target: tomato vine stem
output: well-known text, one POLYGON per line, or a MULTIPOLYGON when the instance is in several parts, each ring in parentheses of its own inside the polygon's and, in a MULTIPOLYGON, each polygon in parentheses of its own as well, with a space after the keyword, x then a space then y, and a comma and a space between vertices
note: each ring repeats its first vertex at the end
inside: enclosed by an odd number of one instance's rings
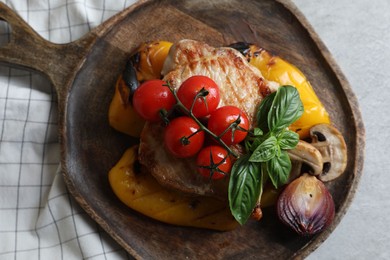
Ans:
MULTIPOLYGON (((221 138, 209 130, 199 119, 195 117, 192 110, 193 110, 193 106, 195 102, 198 97, 204 97, 209 93, 202 92, 202 90, 195 96, 193 104, 191 107, 191 109, 187 109, 180 100, 177 95, 176 91, 171 86, 168 81, 164 86, 167 86, 174 96, 176 100, 176 105, 179 109, 179 110, 183 111, 191 117, 198 125, 200 129, 208 134, 222 146, 228 151, 228 153, 232 155, 233 157, 238 158, 238 154, 231 149, 221 138)), ((236 121, 235 121, 228 127, 226 131, 227 131, 232 127, 231 125, 236 124, 236 121)))

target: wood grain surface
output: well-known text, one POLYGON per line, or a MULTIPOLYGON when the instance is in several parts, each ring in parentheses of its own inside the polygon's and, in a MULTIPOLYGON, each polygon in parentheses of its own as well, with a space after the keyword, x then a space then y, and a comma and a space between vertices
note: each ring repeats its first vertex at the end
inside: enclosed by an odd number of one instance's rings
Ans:
POLYGON ((6 6, 0 2, 0 18, 8 22, 12 29, 11 42, 0 49, 0 62, 7 65, 23 67, 44 73, 56 87, 58 95, 60 134, 63 174, 69 190, 84 209, 120 244, 136 258, 153 259, 222 259, 237 259, 270 258, 274 259, 303 258, 318 247, 328 236, 337 225, 351 202, 362 171, 364 155, 364 128, 356 98, 343 75, 325 47, 305 19, 290 1, 286 0, 222 0, 218 1, 202 0, 175 0, 151 1, 139 2, 113 17, 76 42, 63 45, 54 44, 44 40, 6 6), (215 46, 223 46, 240 40, 257 44, 289 61, 301 69, 311 82, 316 92, 327 109, 335 126, 341 131, 346 140, 349 158, 346 173, 338 179, 327 184, 336 203, 336 217, 331 227, 319 235, 302 238, 282 226, 277 220, 273 209, 265 210, 262 222, 251 222, 231 232, 220 232, 167 225, 147 218, 127 208, 115 197, 108 183, 108 171, 118 161, 125 149, 137 141, 112 130, 108 123, 108 109, 114 90, 115 82, 129 56, 140 43, 150 40, 161 40, 176 41, 184 38, 200 40, 215 46))

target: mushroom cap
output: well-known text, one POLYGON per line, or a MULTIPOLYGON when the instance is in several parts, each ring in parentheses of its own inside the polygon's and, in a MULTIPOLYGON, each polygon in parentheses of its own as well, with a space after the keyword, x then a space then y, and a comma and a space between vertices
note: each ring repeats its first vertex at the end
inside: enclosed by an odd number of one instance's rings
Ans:
POLYGON ((290 181, 298 177, 301 173, 302 167, 307 166, 311 169, 306 169, 306 172, 308 172, 312 175, 318 176, 322 173, 323 169, 323 161, 322 156, 318 149, 311 144, 305 141, 300 140, 297 145, 294 149, 288 151, 288 153, 292 163, 292 171, 290 174, 290 181))
POLYGON ((330 181, 342 175, 345 170, 347 163, 347 147, 344 139, 342 135, 339 130, 329 124, 320 124, 313 126, 310 130, 310 135, 312 139, 311 144, 318 149, 322 156, 323 162, 324 163, 322 173, 318 176, 320 180, 325 182, 330 181))

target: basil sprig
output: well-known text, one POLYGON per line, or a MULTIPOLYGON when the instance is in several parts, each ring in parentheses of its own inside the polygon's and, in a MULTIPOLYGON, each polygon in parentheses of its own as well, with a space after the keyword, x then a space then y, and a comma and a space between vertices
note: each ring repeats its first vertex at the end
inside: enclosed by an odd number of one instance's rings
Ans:
POLYGON ((256 204, 257 200, 261 193, 262 187, 262 172, 260 168, 258 163, 254 163, 249 161, 250 154, 247 154, 240 157, 235 163, 232 168, 231 172, 234 172, 234 178, 231 176, 229 184, 229 198, 230 208, 233 215, 240 224, 245 223, 250 216, 253 209, 256 204))
POLYGON ((303 112, 303 106, 298 92, 294 86, 282 86, 275 92, 266 97, 259 106, 256 116, 256 120, 257 124, 249 138, 245 142, 245 146, 247 153, 238 159, 232 167, 228 192, 230 210, 237 221, 242 225, 248 220, 262 192, 263 184, 263 178, 267 174, 273 185, 277 188, 286 183, 288 179, 291 169, 291 162, 286 150, 294 149, 299 140, 299 135, 286 128, 300 118, 303 112))

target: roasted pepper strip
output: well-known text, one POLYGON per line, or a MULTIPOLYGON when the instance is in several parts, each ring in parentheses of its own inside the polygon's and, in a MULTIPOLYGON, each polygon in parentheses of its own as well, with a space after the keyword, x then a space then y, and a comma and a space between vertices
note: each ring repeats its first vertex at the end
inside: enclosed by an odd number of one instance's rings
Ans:
POLYGON ((139 81, 143 81, 153 79, 161 79, 161 71, 165 60, 172 45, 172 42, 162 41, 152 41, 148 42, 142 44, 139 48, 136 54, 133 56, 134 60, 134 64, 136 68, 137 72, 137 77, 139 81))
POLYGON ((247 54, 251 64, 258 68, 267 80, 274 81, 282 85, 291 85, 297 88, 304 106, 304 112, 301 118, 291 125, 289 128, 299 134, 301 139, 309 137, 309 130, 312 126, 323 123, 330 124, 330 118, 325 108, 315 93, 310 83, 301 71, 293 65, 284 60, 278 56, 274 56, 268 52, 254 45, 250 45, 250 54, 247 54))
POLYGON ((225 203, 212 198, 204 197, 187 197, 181 193, 166 189, 160 185, 151 175, 137 171, 134 166, 137 159, 138 146, 133 146, 126 151, 118 163, 113 167, 109 173, 109 182, 116 196, 125 204, 129 207, 143 214, 152 218, 166 223, 183 226, 188 226, 211 229, 222 231, 231 230, 235 228, 238 224, 232 216, 228 207, 225 203))
POLYGON ((143 119, 136 113, 131 104, 129 100, 130 92, 129 88, 125 84, 121 76, 117 80, 115 87, 115 92, 112 100, 110 105, 108 114, 109 124, 116 130, 129 135, 133 137, 139 137, 145 123, 143 119))

